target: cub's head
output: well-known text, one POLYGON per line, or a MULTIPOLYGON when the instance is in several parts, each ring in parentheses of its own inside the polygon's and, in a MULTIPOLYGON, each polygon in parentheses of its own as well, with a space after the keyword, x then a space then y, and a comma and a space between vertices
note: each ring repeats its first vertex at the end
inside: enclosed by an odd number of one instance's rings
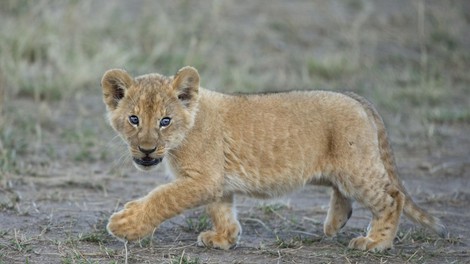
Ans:
POLYGON ((124 140, 128 146, 136 168, 143 170, 149 170, 162 161, 163 158, 168 151, 179 146, 183 141, 186 134, 193 126, 198 106, 199 75, 196 69, 189 67, 183 67, 174 76, 168 77, 157 74, 151 74, 140 76, 136 78, 131 77, 126 71, 118 69, 109 70, 104 75, 101 82, 103 94, 103 99, 107 107, 108 115, 111 125, 124 140))

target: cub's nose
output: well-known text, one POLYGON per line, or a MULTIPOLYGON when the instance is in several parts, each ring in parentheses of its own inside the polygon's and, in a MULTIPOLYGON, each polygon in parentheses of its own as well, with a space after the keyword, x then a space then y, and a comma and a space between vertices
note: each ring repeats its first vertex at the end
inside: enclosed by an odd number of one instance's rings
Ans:
POLYGON ((139 146, 138 149, 143 153, 147 155, 148 155, 152 153, 156 150, 156 147, 155 147, 152 149, 145 149, 139 146))

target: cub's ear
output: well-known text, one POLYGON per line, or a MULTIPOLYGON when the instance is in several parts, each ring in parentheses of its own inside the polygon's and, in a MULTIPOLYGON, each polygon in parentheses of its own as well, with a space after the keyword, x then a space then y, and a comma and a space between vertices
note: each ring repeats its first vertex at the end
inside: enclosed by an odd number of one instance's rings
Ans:
POLYGON ((107 71, 103 76, 101 82, 102 89, 103 93, 103 99, 109 111, 115 110, 119 102, 125 95, 126 91, 134 82, 132 78, 126 71, 119 69, 113 69, 107 71))
POLYGON ((175 74, 172 85, 176 92, 179 100, 187 107, 190 107, 193 103, 197 101, 197 97, 199 89, 199 81, 200 77, 196 69, 189 66, 187 66, 182 68, 175 74))

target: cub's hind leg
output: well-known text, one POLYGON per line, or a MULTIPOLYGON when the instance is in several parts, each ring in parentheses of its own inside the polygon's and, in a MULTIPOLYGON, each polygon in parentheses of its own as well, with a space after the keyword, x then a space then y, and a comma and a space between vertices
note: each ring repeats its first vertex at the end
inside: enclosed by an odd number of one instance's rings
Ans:
POLYGON ((326 219, 324 223, 324 231, 325 235, 330 237, 336 235, 339 230, 343 227, 352 215, 352 201, 346 197, 339 191, 337 187, 333 187, 333 189, 330 200, 329 208, 326 219))
POLYGON ((233 248, 237 245, 241 232, 241 226, 236 218, 236 214, 233 202, 233 196, 225 197, 220 201, 207 205, 207 211, 212 221, 213 226, 212 230, 203 232, 198 237, 198 246, 202 246, 227 250, 233 248))
POLYGON ((403 209, 405 201, 405 197, 403 193, 389 182, 388 177, 385 172, 380 174, 374 173, 366 175, 368 180, 360 182, 363 184, 356 185, 355 193, 356 199, 372 211, 372 219, 369 230, 366 237, 358 237, 351 240, 349 247, 362 250, 367 250, 380 251, 393 247, 393 241, 396 235, 400 219, 403 209))

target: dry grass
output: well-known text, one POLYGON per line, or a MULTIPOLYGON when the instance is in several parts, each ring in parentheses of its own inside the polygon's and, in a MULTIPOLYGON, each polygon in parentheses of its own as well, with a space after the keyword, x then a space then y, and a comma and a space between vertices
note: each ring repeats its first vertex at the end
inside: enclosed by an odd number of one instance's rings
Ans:
MULTIPOLYGON (((128 168, 126 149, 105 123, 99 83, 104 70, 123 67, 135 75, 154 72, 170 75, 184 65, 192 65, 199 69, 204 87, 224 92, 253 92, 304 89, 351 90, 367 97, 377 105, 391 131, 392 142, 400 151, 414 153, 424 149, 431 153, 451 142, 450 137, 465 138, 470 120, 470 76, 470 43, 467 36, 470 24, 469 5, 464 1, 348 1, 187 1, 105 1, 5 0, 0 7, 0 168, 0 209, 6 212, 0 219, 0 263, 37 261, 71 263, 121 263, 124 255, 119 244, 103 232, 106 219, 116 205, 146 192, 155 181, 128 168), (41 230, 23 226, 10 218, 34 217, 41 230), (135 189, 134 194, 123 191, 128 185, 135 189)), ((320 263, 389 262, 432 263, 434 259, 451 262, 469 256, 443 252, 447 244, 423 238, 428 236, 418 231, 400 234, 397 250, 382 255, 346 250, 347 241, 361 231, 351 228, 334 241, 321 239, 321 225, 301 217, 303 212, 291 212, 289 207, 269 205, 240 210, 242 222, 252 234, 262 234, 261 238, 246 236, 255 242, 239 250, 245 254, 215 252, 194 247, 194 233, 208 227, 208 220, 199 215, 162 228, 170 234, 158 233, 156 245, 130 245, 130 263, 152 263, 156 258, 166 263, 214 263, 229 256, 233 263, 258 262, 308 262, 313 259, 320 263), (315 236, 303 237, 314 231, 315 236)), ((459 169, 452 168, 453 175, 465 175, 468 162, 460 162, 459 169)), ((468 153, 466 146, 455 143, 457 153, 468 153)))

